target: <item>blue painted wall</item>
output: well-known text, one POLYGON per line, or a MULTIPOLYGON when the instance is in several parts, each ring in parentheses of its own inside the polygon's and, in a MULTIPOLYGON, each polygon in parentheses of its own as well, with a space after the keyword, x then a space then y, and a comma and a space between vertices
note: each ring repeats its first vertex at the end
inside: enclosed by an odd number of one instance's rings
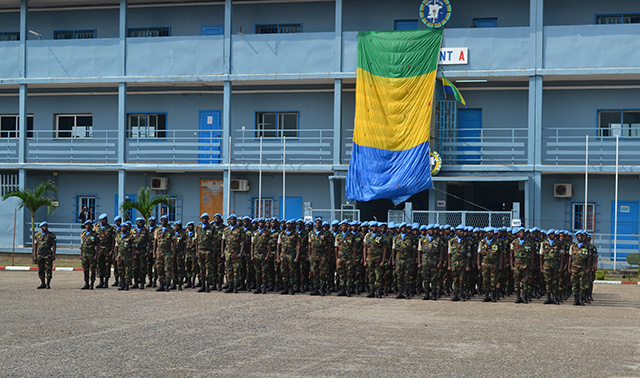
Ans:
POLYGON ((320 1, 321 2, 298 3, 264 4, 252 4, 248 5, 238 4, 234 4, 233 15, 233 34, 239 33, 241 27, 244 34, 253 34, 255 31, 255 24, 260 23, 302 23, 303 32, 322 32, 335 31, 334 22, 335 6, 334 2, 320 1))
POLYGON ((544 25, 587 25, 594 24, 594 17, 596 13, 616 13, 621 12, 640 13, 640 2, 633 0, 599 1, 600 0, 581 0, 578 7, 575 1, 569 0, 555 0, 553 1, 545 1, 544 6, 544 25))

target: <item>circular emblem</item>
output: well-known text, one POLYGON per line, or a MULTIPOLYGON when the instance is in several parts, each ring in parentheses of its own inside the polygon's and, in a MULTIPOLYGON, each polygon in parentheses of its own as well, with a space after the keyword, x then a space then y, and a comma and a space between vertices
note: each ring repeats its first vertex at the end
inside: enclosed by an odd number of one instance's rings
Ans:
POLYGON ((442 159, 441 155, 437 152, 433 150, 430 154, 430 159, 431 175, 433 176, 437 175, 440 171, 442 166, 442 159))
POLYGON ((427 27, 434 28, 440 28, 444 26, 449 19, 451 14, 451 5, 449 0, 423 0, 419 9, 419 17, 427 27))

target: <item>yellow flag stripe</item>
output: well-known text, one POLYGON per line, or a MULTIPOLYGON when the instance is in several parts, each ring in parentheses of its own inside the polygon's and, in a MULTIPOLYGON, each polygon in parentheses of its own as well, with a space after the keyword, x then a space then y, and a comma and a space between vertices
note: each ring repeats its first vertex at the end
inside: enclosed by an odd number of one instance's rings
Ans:
POLYGON ((397 151, 408 150, 429 140, 432 102, 434 93, 436 70, 427 74, 405 78, 392 78, 377 76, 358 67, 356 86, 356 104, 355 127, 353 141, 360 146, 377 148, 382 150, 397 151))

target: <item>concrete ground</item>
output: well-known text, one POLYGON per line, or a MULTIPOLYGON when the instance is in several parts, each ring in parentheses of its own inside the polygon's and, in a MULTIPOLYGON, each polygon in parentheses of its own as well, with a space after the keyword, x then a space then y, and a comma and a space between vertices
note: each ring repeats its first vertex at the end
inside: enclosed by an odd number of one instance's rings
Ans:
POLYGON ((201 294, 191 289, 180 292, 160 293, 147 289, 123 292, 110 288, 106 290, 81 291, 82 272, 55 272, 51 290, 35 290, 39 283, 36 272, 6 272, 0 272, 0 376, 261 376, 460 376, 493 377, 536 376, 567 377, 640 376, 640 288, 636 285, 596 285, 593 304, 584 307, 544 305, 539 300, 527 305, 516 305, 510 299, 496 303, 482 303, 477 299, 465 302, 382 299, 327 297, 296 296, 209 293, 201 294))

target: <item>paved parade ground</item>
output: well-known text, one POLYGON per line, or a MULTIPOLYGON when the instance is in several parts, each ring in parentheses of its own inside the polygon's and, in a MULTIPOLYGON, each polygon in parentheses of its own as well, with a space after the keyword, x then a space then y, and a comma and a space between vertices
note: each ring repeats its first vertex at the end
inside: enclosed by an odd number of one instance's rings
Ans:
POLYGON ((81 291, 82 272, 55 272, 51 290, 35 290, 39 283, 36 272, 5 272, 0 272, 0 376, 295 376, 466 376, 487 377, 540 376, 569 377, 640 376, 640 288, 636 285, 595 285, 593 304, 581 308, 570 305, 542 305, 541 300, 525 305, 515 305, 512 300, 483 304, 478 298, 467 302, 353 298, 331 296, 315 297, 305 295, 197 293, 193 290, 158 293, 149 289, 121 292, 116 289, 81 291))

